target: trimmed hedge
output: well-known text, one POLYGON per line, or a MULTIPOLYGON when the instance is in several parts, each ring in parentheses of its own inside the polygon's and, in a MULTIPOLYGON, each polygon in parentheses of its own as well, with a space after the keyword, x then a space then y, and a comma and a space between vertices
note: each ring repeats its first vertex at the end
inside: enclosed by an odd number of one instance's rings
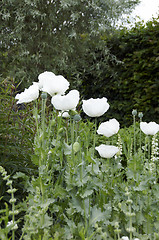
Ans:
MULTIPOLYGON (((106 96, 111 106, 110 110, 107 113, 107 118, 116 117, 123 125, 130 125, 132 121, 131 113, 133 108, 144 113, 144 121, 159 121, 159 26, 158 19, 154 19, 153 21, 148 22, 146 26, 138 23, 135 27, 130 30, 124 29, 118 30, 112 35, 104 37, 107 46, 112 54, 117 57, 118 61, 112 58, 109 61, 109 69, 107 66, 103 67, 101 59, 100 60, 99 72, 93 71, 84 74, 81 90, 85 98, 94 97, 106 96)), ((90 69, 92 64, 90 61, 90 69)), ((96 53, 100 56, 99 52, 96 53)))

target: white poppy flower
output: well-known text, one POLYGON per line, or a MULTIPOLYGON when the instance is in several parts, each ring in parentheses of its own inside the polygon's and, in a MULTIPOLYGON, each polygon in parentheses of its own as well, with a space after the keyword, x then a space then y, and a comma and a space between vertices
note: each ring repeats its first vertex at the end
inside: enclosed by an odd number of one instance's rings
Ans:
POLYGON ((17 104, 25 103, 28 103, 32 101, 37 99, 39 96, 39 87, 36 83, 32 83, 34 84, 32 85, 27 89, 23 90, 25 91, 21 93, 16 95, 15 98, 15 99, 19 100, 17 102, 17 104))
POLYGON ((58 95, 53 96, 51 100, 51 102, 56 109, 59 110, 63 111, 67 111, 75 109, 79 102, 79 92, 76 90, 71 90, 68 94, 64 96, 58 95))
POLYGON ((59 75, 58 76, 51 72, 47 72, 41 73, 38 77, 39 81, 41 90, 44 92, 46 92, 52 96, 55 96, 53 95, 58 94, 63 95, 65 92, 69 87, 69 83, 63 76, 59 75))
POLYGON ((119 153, 119 151, 118 147, 114 146, 101 144, 100 146, 94 148, 98 151, 98 152, 101 157, 104 158, 112 158, 118 151, 119 153))
POLYGON ((109 137, 115 134, 119 131, 120 126, 119 122, 115 119, 110 119, 109 121, 101 123, 98 128, 97 132, 98 134, 103 135, 107 137, 109 137))
POLYGON ((90 117, 98 117, 103 115, 109 108, 109 103, 108 105, 107 100, 104 96, 103 98, 100 99, 100 98, 95 99, 91 98, 87 100, 83 100, 83 102, 82 107, 84 112, 90 117))
POLYGON ((120 239, 124 240, 128 240, 130 239, 126 236, 124 236, 120 239))
POLYGON ((145 123, 147 122, 141 122, 140 125, 140 129, 147 135, 155 135, 159 130, 159 124, 158 124, 154 122, 145 123))
POLYGON ((62 116, 64 118, 69 118, 70 116, 68 112, 66 111, 64 112, 59 112, 58 116, 61 117, 62 116))

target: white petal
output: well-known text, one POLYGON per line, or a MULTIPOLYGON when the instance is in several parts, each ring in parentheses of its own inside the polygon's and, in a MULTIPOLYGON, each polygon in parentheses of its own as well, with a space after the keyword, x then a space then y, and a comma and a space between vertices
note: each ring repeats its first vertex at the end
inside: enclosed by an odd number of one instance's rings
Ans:
POLYGON ((104 97, 100 99, 99 98, 95 99, 91 98, 87 100, 83 100, 83 102, 82 106, 83 110, 88 116, 93 117, 98 117, 103 115, 109 108, 109 104, 107 103, 107 99, 104 97))
POLYGON ((26 103, 30 102, 37 99, 39 96, 39 87, 35 84, 31 85, 28 89, 23 90, 25 91, 21 93, 16 95, 15 98, 15 99, 19 99, 18 100, 17 104, 26 103))
POLYGON ((56 95, 52 97, 51 102, 53 105, 57 110, 66 111, 75 109, 79 101, 79 92, 77 90, 74 90, 70 91, 67 95, 63 96, 60 95, 56 95))
POLYGON ((100 146, 94 148, 98 151, 98 152, 101 157, 104 158, 111 158, 120 150, 115 146, 101 144, 100 146))
POLYGON ((56 76, 54 73, 50 72, 43 72, 45 73, 41 73, 38 78, 39 80, 40 86, 42 91, 46 92, 52 96, 55 96, 53 95, 58 94, 63 95, 65 92, 69 87, 69 83, 64 77, 60 75, 56 76))
POLYGON ((140 125, 141 130, 147 135, 155 135, 159 130, 159 124, 158 124, 154 122, 145 123, 147 122, 141 122, 140 125))
POLYGON ((107 137, 109 137, 115 134, 119 131, 120 126, 119 122, 115 119, 110 119, 109 121, 101 123, 98 128, 97 133, 103 135, 107 137))

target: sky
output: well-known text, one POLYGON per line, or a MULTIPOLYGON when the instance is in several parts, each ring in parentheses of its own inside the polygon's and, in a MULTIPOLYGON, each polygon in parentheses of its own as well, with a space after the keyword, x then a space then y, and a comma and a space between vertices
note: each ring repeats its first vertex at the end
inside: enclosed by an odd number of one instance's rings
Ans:
POLYGON ((148 22, 146 21, 151 20, 152 16, 155 17, 157 17, 159 14, 159 0, 141 0, 141 3, 136 7, 134 11, 133 11, 131 16, 134 17, 137 15, 143 20, 145 21, 143 22, 148 22), (158 11, 158 15, 157 13, 158 11))

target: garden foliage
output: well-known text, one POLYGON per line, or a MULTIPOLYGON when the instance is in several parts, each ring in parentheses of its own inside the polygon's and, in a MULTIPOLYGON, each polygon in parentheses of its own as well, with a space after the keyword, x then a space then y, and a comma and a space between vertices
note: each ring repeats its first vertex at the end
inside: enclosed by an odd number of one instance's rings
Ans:
MULTIPOLYGON (((4 167, 8 173, 12 175, 19 171, 23 172, 29 175, 34 171, 35 172, 34 166, 31 161, 30 156, 33 152, 33 142, 35 130, 35 126, 31 111, 32 106, 22 104, 21 106, 16 104, 15 99, 16 85, 14 79, 7 78, 1 82, 0 93, 0 106, 1 104, 0 111, 0 165, 4 167)), ((1 202, 8 201, 9 195, 5 194, 6 190, 5 184, 2 184, 2 179, 0 178, 1 182, 0 187, 0 196, 4 196, 1 202)), ((16 185, 19 189, 17 196, 18 199, 22 199, 22 192, 25 192, 23 187, 20 183, 16 182, 16 185)))
POLYGON ((89 45, 94 41, 98 49, 102 46, 102 42, 99 37, 102 32, 112 28, 114 21, 120 17, 123 13, 127 13, 131 11, 140 0, 133 1, 129 0, 125 1, 121 0, 117 1, 113 0, 101 1, 103 0, 80 0, 36 0, 34 1, 26 0, 22 2, 18 0, 2 0, 0 4, 0 19, 1 23, 0 28, 0 52, 2 52, 0 61, 2 64, 2 70, 3 77, 7 75, 16 78, 16 80, 23 82, 25 88, 36 78, 37 74, 46 70, 52 71, 56 73, 64 73, 70 80, 70 76, 74 76, 76 80, 79 73, 78 69, 78 65, 83 66, 88 63, 86 57, 89 52, 89 45), (30 75, 26 75, 29 71, 30 75))
MULTIPOLYGON (((158 139, 159 125, 155 123, 147 124, 142 122, 143 114, 137 115, 137 111, 133 110, 132 114, 133 120, 133 124, 130 128, 120 129, 117 121, 108 121, 110 131, 97 129, 97 121, 84 121, 75 110, 69 110, 70 118, 63 118, 55 108, 51 109, 49 106, 50 98, 43 92, 39 99, 35 100, 33 110, 33 117, 36 127, 33 147, 34 151, 31 155, 31 160, 38 171, 29 175, 25 172, 18 171, 11 177, 4 167, 0 167, 0 172, 3 179, 3 184, 6 184, 8 193, 10 197, 8 202, 0 211, 0 237, 5 240, 9 238, 22 240, 77 239, 94 239, 99 240, 106 239, 111 240, 115 239, 120 240, 122 236, 127 236, 131 240, 136 238, 144 240, 153 239, 158 239, 159 223, 159 216, 156 210, 159 206, 158 185, 158 162, 159 158, 158 149, 158 139), (27 193, 22 202, 17 201, 17 197, 16 193, 18 189, 14 187, 14 181, 19 180, 27 193), (103 144, 118 148, 119 151, 109 154, 102 154, 97 146, 103 146, 103 144), (41 101, 41 107, 37 104, 41 101), (96 135, 97 131, 101 135, 96 135)), ((92 109, 94 115, 95 110, 99 114, 99 107, 92 109)), ((94 108, 99 99, 92 104, 94 108)), ((107 113, 102 116, 106 117, 107 113)), ((26 101, 26 97, 22 100, 26 101)))

